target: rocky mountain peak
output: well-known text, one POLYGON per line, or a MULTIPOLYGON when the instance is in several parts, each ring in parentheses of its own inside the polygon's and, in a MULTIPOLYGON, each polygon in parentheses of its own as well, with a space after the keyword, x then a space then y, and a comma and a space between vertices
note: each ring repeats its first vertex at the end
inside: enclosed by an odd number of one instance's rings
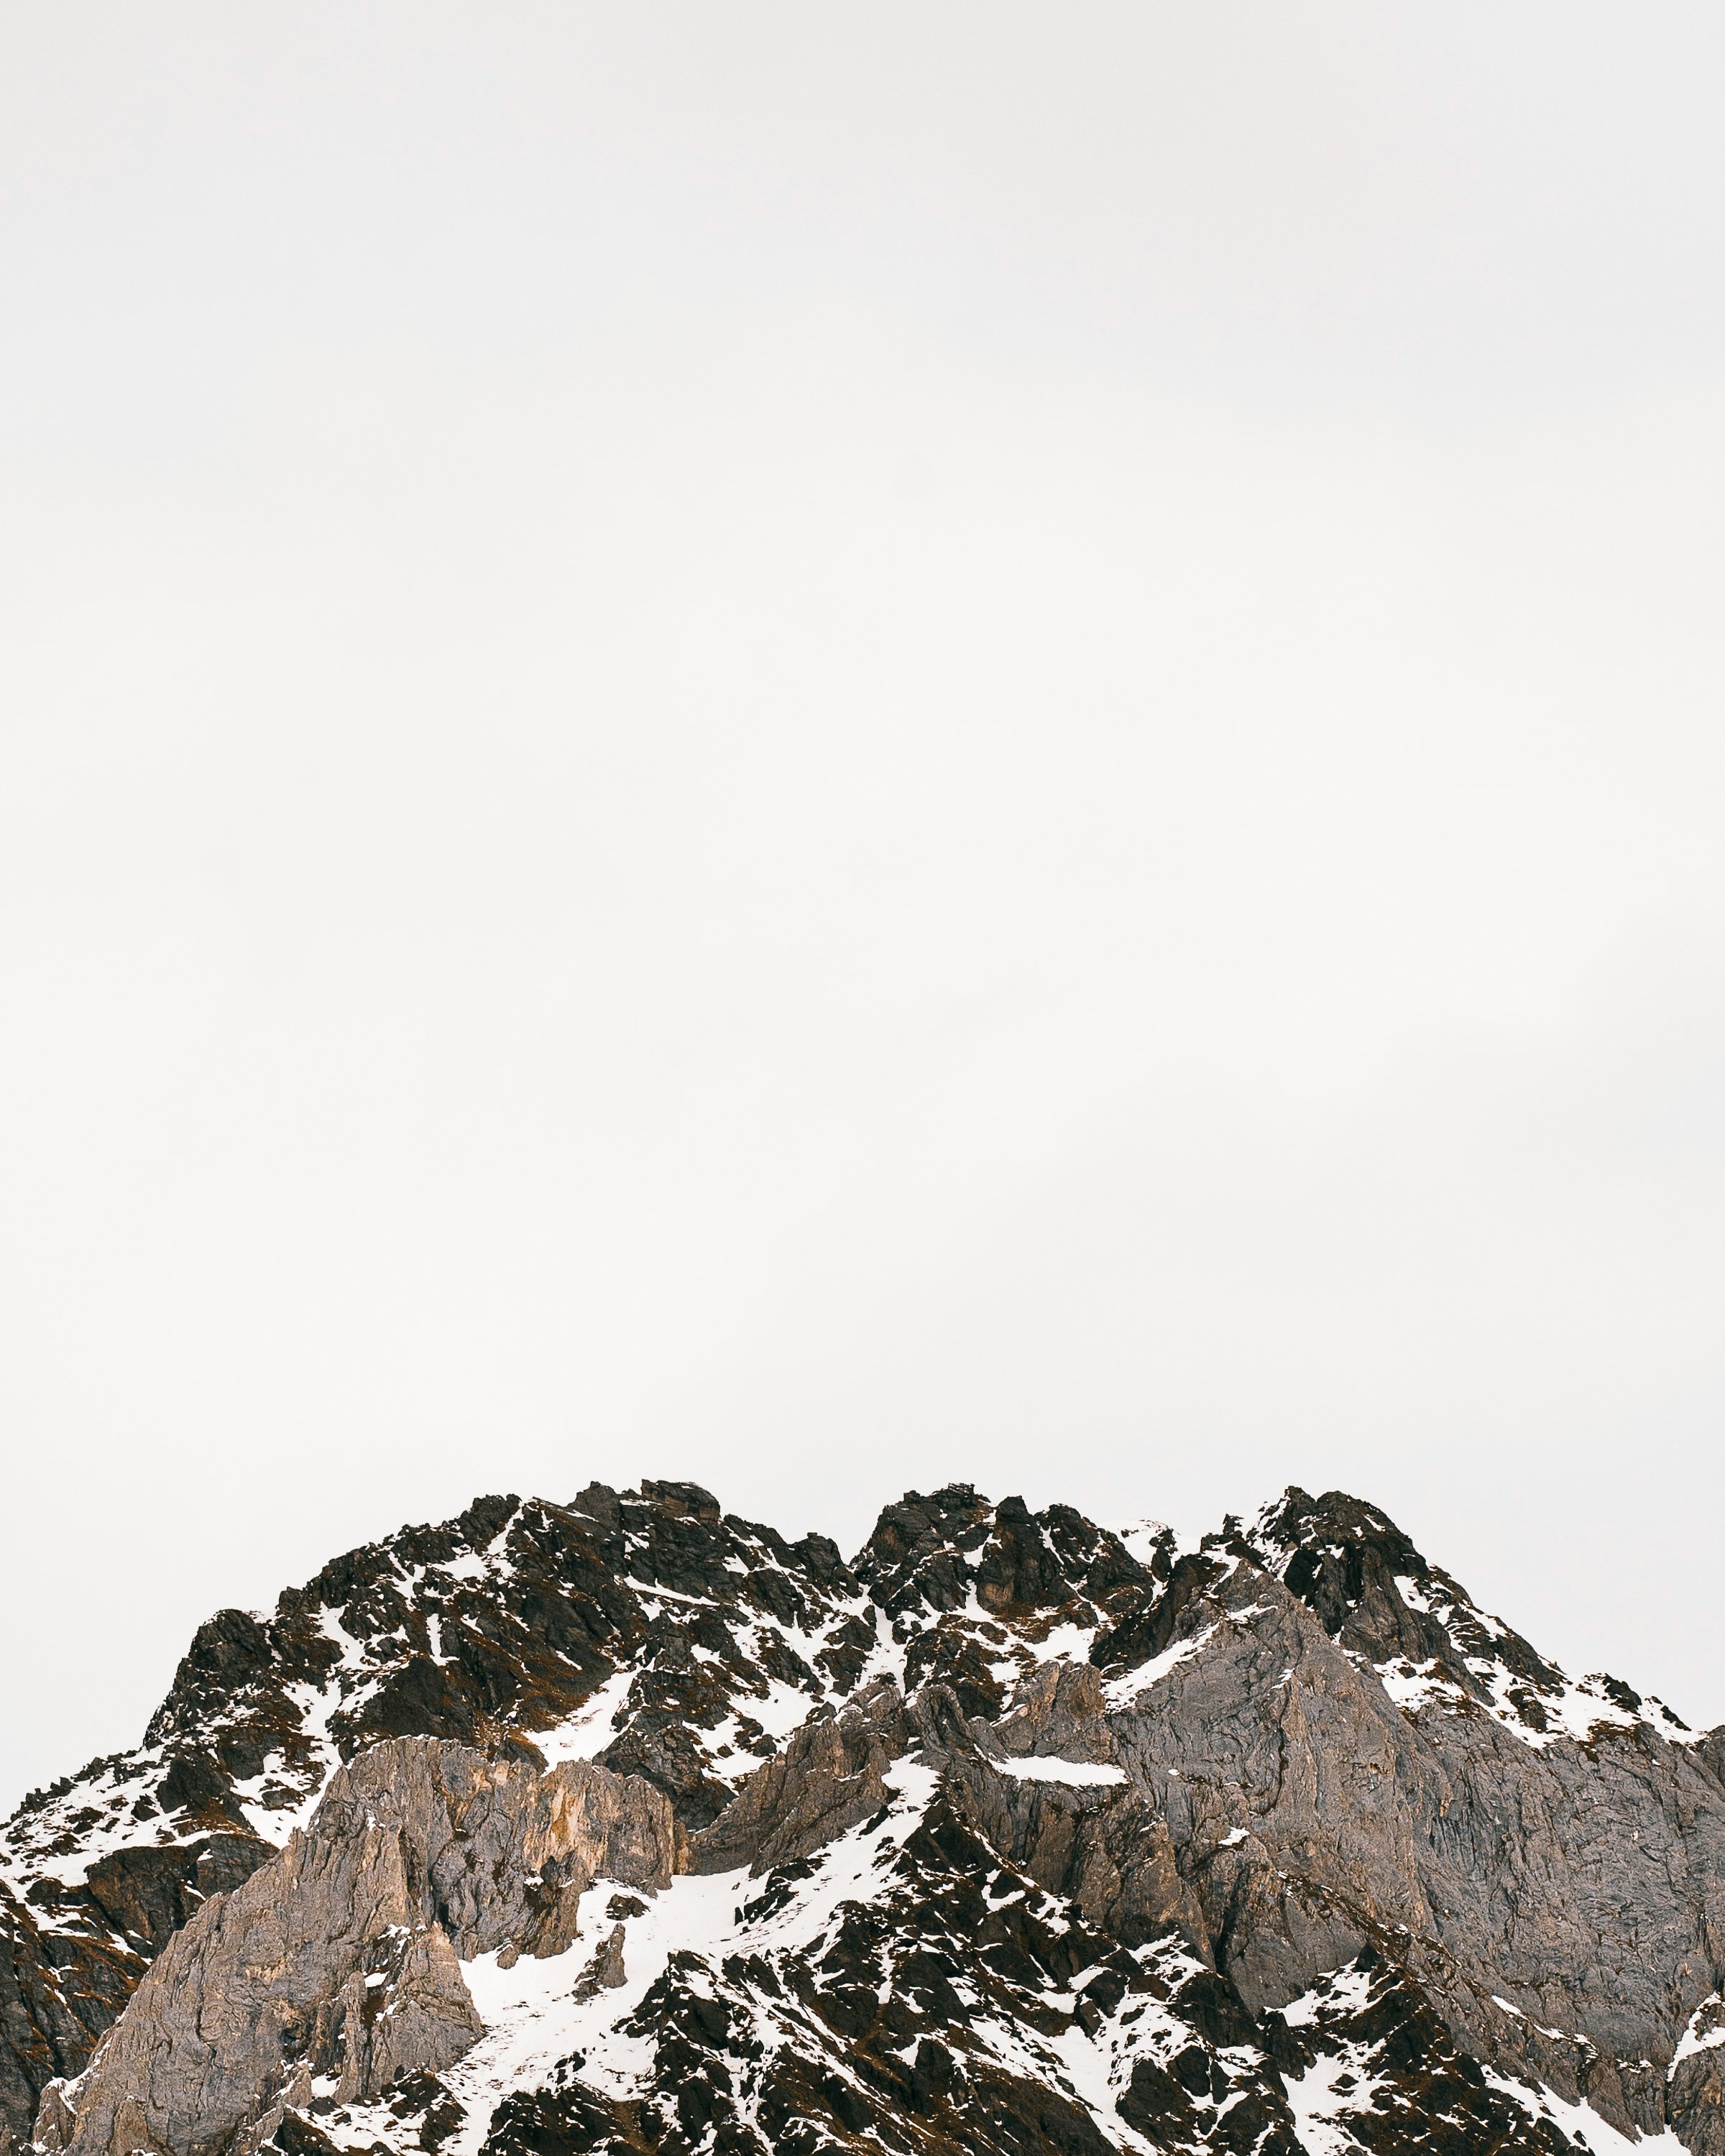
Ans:
MULTIPOLYGON (((1416 1662, 1430 1653, 1448 1653, 1453 1645, 1447 1634, 1435 1631, 1424 1606, 1430 1602, 1435 1574, 1410 1538, 1383 1513, 1342 1491, 1332 1491, 1317 1497, 1292 1486, 1245 1529, 1231 1520, 1214 1542, 1272 1572, 1318 1616, 1331 1635, 1375 1661, 1403 1654, 1416 1662)), ((1467 1599, 1452 1583, 1445 1583, 1450 1604, 1466 1606, 1467 1599)))
POLYGON ((855 1570, 879 1607, 894 1617, 911 1610, 949 1611, 963 1608, 969 1594, 973 1558, 988 1539, 994 1507, 968 1483, 954 1483, 927 1496, 913 1490, 882 1510, 871 1535, 855 1560, 855 1570))
POLYGON ((73 2156, 660 2156, 1227 2149, 1253 2156, 1627 2151, 1636 2140, 1725 2154, 1725 1732, 1703 1741, 1616 1680, 1569 1677, 1470 1597, 1373 1506, 1298 1489, 1184 1552, 1157 1525, 1119 1529, 957 1484, 888 1504, 857 1558, 732 1515, 694 1483, 647 1481, 630 1491, 592 1483, 568 1504, 502 1495, 345 1553, 265 1613, 221 1612, 200 1629, 143 1743, 32 1796, 0 1832, 0 2133, 73 2156))
POLYGON ((1033 1514, 1020 1496, 1009 1496, 996 1505, 966 1484, 950 1486, 928 1497, 914 1491, 884 1510, 854 1569, 879 1608, 895 1618, 921 1613, 945 1614, 963 1610, 972 1604, 989 1614, 1064 1610, 1081 1620, 1122 1591, 1142 1592, 1155 1577, 1150 1565, 1132 1553, 1118 1534, 1091 1522, 1071 1507, 1058 1505, 1033 1514))
POLYGON ((1603 1673, 1573 1680, 1502 1620, 1479 1608, 1454 1577, 1428 1563, 1408 1536, 1380 1511, 1338 1491, 1316 1497, 1293 1486, 1245 1528, 1231 1518, 1205 1545, 1227 1550, 1271 1572, 1317 1616, 1329 1633, 1404 1704, 1448 1700, 1453 1708, 1476 1706, 1535 1745, 1561 1733, 1585 1739, 1595 1727, 1647 1726, 1668 1739, 1691 1735, 1680 1718, 1657 1700, 1645 1700, 1621 1681, 1603 1673))

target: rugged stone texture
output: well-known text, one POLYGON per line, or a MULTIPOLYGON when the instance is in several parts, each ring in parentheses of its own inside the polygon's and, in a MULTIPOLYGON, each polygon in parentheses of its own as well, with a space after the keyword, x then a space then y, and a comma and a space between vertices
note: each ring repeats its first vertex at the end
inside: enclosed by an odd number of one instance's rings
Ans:
POLYGON ((1686 2146, 1710 2150, 1725 2143, 1725 2003, 1716 1992, 1695 2010, 1666 2076, 1666 2114, 1686 2146))
POLYGON ((882 1823, 871 1893, 843 1905, 812 1946, 795 1944, 794 1911, 812 1874, 807 1859, 772 1869, 740 1914, 790 1925, 793 1943, 713 1964, 694 1953, 674 1955, 624 2026, 649 2048, 653 2064, 636 2096, 621 2102, 585 2083, 575 2060, 498 2107, 485 2145, 495 2156, 557 2150, 655 2152, 678 2156, 711 2148, 743 2156, 843 2149, 1004 2156, 1043 2150, 1101 2156, 1117 2148, 1065 2070, 1060 2043, 1086 2017, 1106 2045, 1111 2030, 1125 2061, 1121 2085, 1179 2133, 1151 2143, 1300 2156, 1281 2083, 1247 2046, 1252 2024, 1217 1979, 1175 1948, 1135 1956, 1002 1861, 942 1790, 899 1840, 882 1823), (991 2025, 1017 2031, 1003 2054, 979 2032, 991 2025))
POLYGON ((675 1854, 675 1824, 661 1793, 581 1763, 544 1774, 436 1740, 397 1740, 376 1746, 338 1774, 310 1828, 230 1895, 212 1902, 170 1941, 78 2087, 46 2108, 39 2138, 69 2156, 128 2156, 136 2148, 182 2153, 254 2145, 279 2123, 282 2097, 319 2073, 338 2072, 340 2101, 367 2098, 413 2075, 447 2068, 483 2032, 457 1961, 485 1953, 558 1954, 572 1942, 578 1898, 598 1872, 652 1892, 669 1882, 675 1854))
POLYGON ((906 1727, 900 1696, 890 1681, 877 1687, 839 1717, 812 1722, 794 1734, 783 1754, 762 1766, 743 1785, 718 1820, 691 1838, 690 1869, 715 1874, 748 1865, 755 1875, 807 1856, 878 1811, 888 1798, 885 1774, 891 1758, 906 1749, 906 1727))
POLYGON ((0 2126, 20 2141, 28 2140, 40 2092, 55 2076, 80 2071, 95 2041, 121 2011, 143 1968, 136 1957, 103 1942, 73 1942, 42 1931, 30 1909, 3 1884, 0 1884, 0 2126))
POLYGON ((234 1887, 304 1819, 339 1763, 392 1735, 434 1736, 534 1759, 533 1743, 592 1710, 599 1727, 578 1746, 658 1785, 695 1828, 718 1816, 737 1780, 777 1748, 760 1715, 779 1728, 814 1704, 851 1690, 876 1639, 857 1584, 824 1537, 790 1543, 773 1530, 726 1516, 696 1485, 651 1481, 629 1493, 593 1484, 570 1506, 487 1496, 444 1526, 413 1527, 335 1560, 265 1616, 223 1610, 199 1630, 139 1751, 101 1760, 28 1799, 0 1832, 0 2123, 26 2137, 47 2080, 80 2069, 168 1937, 210 1896, 234 1887))
POLYGON ((993 1737, 1007 1757, 1050 1757, 1073 1762, 1106 1763, 1113 1758, 1112 1739, 1106 1720, 1106 1699, 1098 1673, 1087 1664, 1060 1662, 1046 1664, 1017 1686, 1009 1711, 993 1727, 993 1737))
POLYGON ((1279 1582, 1242 1564, 1224 1584, 1187 1608, 1174 1639, 1191 1650, 1150 1692, 1110 1717, 1116 1744, 1153 1816, 1165 1821, 1200 1904, 1216 1958, 1250 2007, 1274 2007, 1372 1943, 1399 1938, 1459 2042, 1477 2056, 1587 2097, 1614 2123, 1655 2130, 1664 2118, 1663 2078, 1635 2062, 1668 2063, 1690 2011, 1725 1955, 1725 1810, 1717 1786, 1686 1752, 1637 1727, 1603 1727, 1588 1745, 1559 1741, 1533 1749, 1467 1699, 1405 1714, 1279 1582))
MULTIPOLYGON (((1725 1825, 1711 1739, 1690 1745, 1676 1717, 1610 1678, 1572 1682, 1433 1568, 1383 1516, 1349 1498, 1292 1493, 1248 1531, 1238 1526, 1112 1596, 1090 1652, 1110 1694, 1110 1744, 1133 1777, 1130 1800, 1039 1785, 990 1791, 968 1777, 991 1839, 1044 1881, 1121 1924, 1177 1924, 1255 2011, 1276 2006, 1360 1952, 1394 1945, 1463 2051, 1589 2101, 1622 2128, 1656 2130, 1712 2063, 1711 2052, 1666 2085, 1662 2071, 1725 1954, 1725 1825), (1384 1682, 1425 1672, 1424 1696, 1399 1706, 1384 1682), (1135 1917, 1107 1884, 1101 1852, 1111 1845, 1135 1917), (1167 1672, 1135 1694, 1132 1671, 1168 1658, 1167 1672)), ((963 1561, 987 1545, 988 1523, 968 1500, 891 1508, 880 1575, 899 1609, 957 1607, 963 1561)), ((1012 1748, 1098 1757, 1077 1717, 1055 1745, 1007 1738, 1012 1714, 999 1727, 1012 1748)), ((1683 2115, 1691 2146, 1725 2148, 1703 2102, 1683 2115)), ((965 1713, 983 1718, 999 1711, 980 1686, 952 1686, 965 1713)), ((963 1673, 962 1650, 947 1646, 943 1666, 963 1673)))
POLYGON ((44 2145, 81 2156, 435 2150, 459 2130, 490 2151, 1044 2148, 1548 2152, 1573 2146, 1563 2105, 1584 2100, 1620 2131, 1670 2128, 1701 2156, 1725 2156, 1725 1731, 1699 1739, 1658 1702, 1611 1677, 1572 1679, 1472 1601, 1373 1507, 1297 1491, 1194 1549, 961 1486, 890 1506, 852 1566, 819 1537, 793 1543, 722 1512, 693 1485, 593 1486, 572 1507, 484 1500, 447 1528, 414 1530, 331 1567, 265 1620, 225 1613, 200 1633, 143 1751, 33 1798, 5 1832, 10 1894, 0 1890, 0 2108, 27 2127, 36 2091, 75 2071, 153 1958, 155 1965, 82 2082, 47 2088, 36 2130, 44 2145), (587 2034, 513 2084, 486 2127, 465 2059, 480 2027, 459 1964, 476 1954, 557 1958, 574 1939, 581 1894, 599 1877, 558 2012, 587 2034), (655 1933, 673 1871, 733 1945, 655 1933), (277 1858, 264 1834, 298 1817, 333 1772, 316 1820, 277 1858), (598 2056, 647 2060, 620 2084, 598 2056))

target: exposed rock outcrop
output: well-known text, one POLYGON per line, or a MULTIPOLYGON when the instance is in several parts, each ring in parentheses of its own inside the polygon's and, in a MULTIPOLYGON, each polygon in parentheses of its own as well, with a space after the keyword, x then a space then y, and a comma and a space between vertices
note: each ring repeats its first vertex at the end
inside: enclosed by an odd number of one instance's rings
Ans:
POLYGON ((1700 2156, 1725 2155, 1725 1732, 1702 1738, 1616 1678, 1571 1678, 1485 1611, 1369 1504, 1297 1491, 1185 1551, 1154 1524, 1121 1531, 957 1486, 890 1506, 857 1559, 731 1518, 693 1485, 649 1484, 556 1507, 502 1498, 339 1562, 264 1620, 226 1613, 202 1630, 145 1748, 31 1800, 5 1832, 0 1905, 0 2112, 51 2156, 302 2156, 464 2149, 488 2155, 902 2153, 1224 2149, 1258 2156, 1562 2152, 1667 2130, 1700 2156))
POLYGON ((853 1689, 877 1642, 858 1584, 824 1537, 790 1543, 771 1528, 724 1515, 710 1494, 689 1483, 649 1482, 627 1493, 593 1483, 569 1505, 485 1496, 442 1526, 413 1527, 336 1559, 265 1616, 223 1610, 200 1628, 138 1750, 101 1760, 28 1799, 0 1831, 0 2122, 26 2138, 47 2081, 80 2071, 166 1941, 211 1895, 230 1890, 304 1821, 340 1763, 391 1736, 432 1736, 534 1759, 539 1742, 648 1778, 669 1795, 691 1828, 716 1819, 738 1781, 778 1748, 768 1732, 853 1689))
POLYGON ((558 1955, 574 1940, 578 1900, 598 1874, 655 1892, 672 1876, 676 1833, 668 1800, 650 1785, 579 1763, 545 1773, 436 1740, 393 1740, 376 1746, 338 1774, 309 1828, 230 1895, 212 1902, 168 1943, 80 2083, 54 2096, 39 2137, 66 2156, 128 2156, 141 2148, 179 2155, 254 2147, 274 2129, 293 2084, 333 2074, 341 2102, 367 2099, 417 2074, 446 2069, 484 2032, 459 1966, 476 1955, 558 1955))

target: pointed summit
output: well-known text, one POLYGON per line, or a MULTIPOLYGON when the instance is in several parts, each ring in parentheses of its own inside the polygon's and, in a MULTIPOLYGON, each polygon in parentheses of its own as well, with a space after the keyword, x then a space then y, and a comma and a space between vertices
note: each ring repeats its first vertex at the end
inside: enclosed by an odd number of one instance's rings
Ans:
POLYGON ((1337 1490, 1316 1497, 1294 1485, 1245 1529, 1231 1521, 1215 1541, 1264 1566, 1311 1609, 1344 1650, 1377 1674, 1399 1702, 1415 1707, 1445 1702, 1476 1704, 1526 1743, 1541 1745, 1562 1734, 1586 1740, 1595 1728, 1645 1725, 1670 1739, 1692 1735, 1671 1710, 1604 1673, 1574 1680, 1499 1619, 1481 1609, 1452 1575, 1430 1564, 1405 1533, 1380 1510, 1337 1490))

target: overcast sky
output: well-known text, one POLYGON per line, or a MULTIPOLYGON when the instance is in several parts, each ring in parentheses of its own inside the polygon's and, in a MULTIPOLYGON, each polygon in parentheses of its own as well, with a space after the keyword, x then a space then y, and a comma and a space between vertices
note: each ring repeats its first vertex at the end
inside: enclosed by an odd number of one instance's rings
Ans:
POLYGON ((1707 4, 19 4, 0 13, 0 1443, 5 1448, 0 1800, 137 1738, 197 1623, 219 1604, 264 1605, 340 1549, 498 1488, 566 1499, 592 1477, 694 1476, 745 1515, 859 1543, 883 1500, 951 1479, 1199 1530, 1295 1482, 1367 1496, 1545 1650, 1725 1721, 1719 1536, 1725 1436, 1724 11, 1707 4))

